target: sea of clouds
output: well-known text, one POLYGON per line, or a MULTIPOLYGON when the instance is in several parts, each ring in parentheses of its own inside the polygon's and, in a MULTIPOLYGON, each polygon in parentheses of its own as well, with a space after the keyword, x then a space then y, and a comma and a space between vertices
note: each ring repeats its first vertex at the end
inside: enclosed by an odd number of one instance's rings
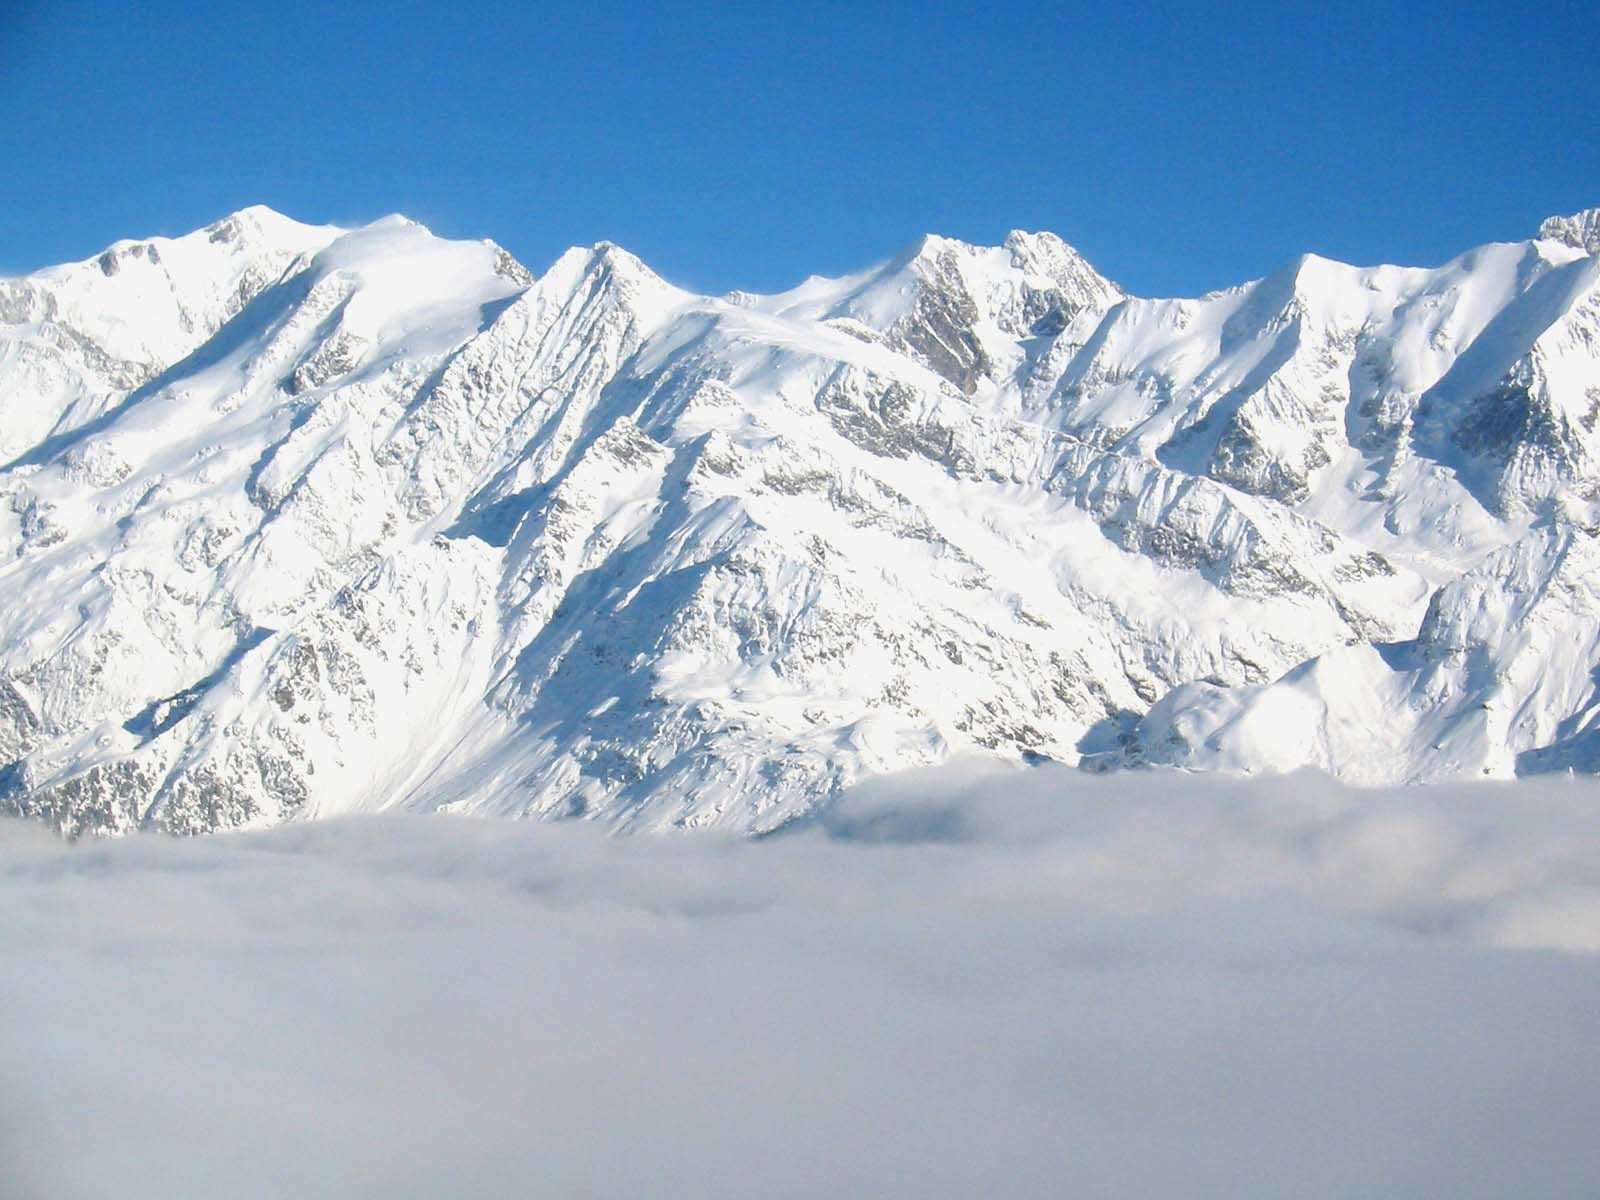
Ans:
POLYGON ((1590 780, 1357 792, 1312 775, 1263 782, 1152 774, 1098 778, 1058 769, 1012 771, 976 764, 867 785, 814 823, 753 843, 703 836, 609 838, 591 827, 445 818, 369 818, 186 841, 147 837, 68 847, 32 826, 0 822, 0 1193, 5 1200, 93 1197, 1061 1197, 1593 1197, 1600 1167, 1600 787, 1590 780))

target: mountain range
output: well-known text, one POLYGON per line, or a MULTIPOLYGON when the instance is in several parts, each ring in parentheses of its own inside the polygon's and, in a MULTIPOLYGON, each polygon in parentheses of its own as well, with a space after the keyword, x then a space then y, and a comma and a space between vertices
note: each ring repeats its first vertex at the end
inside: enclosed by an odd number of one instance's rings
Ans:
POLYGON ((1191 300, 1131 297, 1054 234, 1015 232, 991 248, 930 235, 877 267, 774 294, 691 295, 613 244, 571 249, 538 276, 492 242, 448 241, 399 216, 347 231, 252 207, 187 236, 119 242, 93 258, 0 282, 0 807, 71 833, 202 832, 380 809, 588 818, 618 829, 716 827, 764 834, 816 810, 856 780, 975 752, 1116 771, 1155 765, 1244 773, 1316 767, 1357 783, 1425 782, 1600 768, 1600 209, 1547 221, 1528 239, 1478 247, 1437 268, 1355 267, 1307 254, 1269 277, 1191 300))

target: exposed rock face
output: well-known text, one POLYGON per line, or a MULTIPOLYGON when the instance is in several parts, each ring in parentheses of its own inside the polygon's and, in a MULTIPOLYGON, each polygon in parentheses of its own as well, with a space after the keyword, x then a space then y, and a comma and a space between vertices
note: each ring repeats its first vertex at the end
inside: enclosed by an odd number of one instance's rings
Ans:
POLYGON ((1542 223, 1539 229, 1539 237, 1557 241, 1588 254, 1600 253, 1600 208, 1591 208, 1570 216, 1549 218, 1542 223))
POLYGON ((1054 235, 1014 233, 998 248, 930 238, 880 268, 773 296, 696 297, 672 288, 617 246, 571 250, 537 278, 493 243, 447 243, 399 217, 345 232, 250 209, 185 238, 121 244, 92 259, 0 285, 0 588, 0 805, 80 834, 154 826, 187 833, 386 807, 588 817, 621 827, 782 825, 863 775, 936 762, 965 748, 1116 766, 1155 761, 1254 769, 1314 762, 1349 775, 1420 779, 1591 764, 1592 679, 1539 668, 1585 626, 1600 398, 1600 294, 1590 215, 1547 224, 1539 241, 1484 247, 1435 270, 1359 269, 1308 257, 1269 279, 1197 300, 1130 299, 1054 235), (1471 715, 1483 703, 1538 715, 1492 722, 1471 715))

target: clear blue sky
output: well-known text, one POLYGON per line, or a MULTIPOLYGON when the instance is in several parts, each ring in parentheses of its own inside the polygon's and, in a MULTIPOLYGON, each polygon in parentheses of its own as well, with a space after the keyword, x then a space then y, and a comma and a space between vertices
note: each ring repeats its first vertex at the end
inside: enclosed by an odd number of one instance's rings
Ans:
POLYGON ((1434 263, 1479 242, 1530 235, 1541 216, 1600 204, 1600 18, 1593 3, 1093 4, 472 4, 242 2, 103 4, 0 1, 0 271, 87 256, 116 237, 185 232, 247 203, 264 202, 302 220, 356 222, 399 210, 450 236, 492 236, 538 270, 567 245, 610 238, 634 250, 672 280, 703 290, 770 289, 879 260, 925 231, 993 242, 1013 227, 1055 229, 1115 278, 1143 294, 1194 292, 1266 273, 1305 249, 1357 262, 1434 263))

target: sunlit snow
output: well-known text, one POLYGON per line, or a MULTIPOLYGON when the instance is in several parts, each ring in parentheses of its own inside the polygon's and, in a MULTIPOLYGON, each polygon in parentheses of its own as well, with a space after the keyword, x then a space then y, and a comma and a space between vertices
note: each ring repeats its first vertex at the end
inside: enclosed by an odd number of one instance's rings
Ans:
POLYGON ((978 752, 1120 769, 1153 763, 1258 772, 1316 766, 1356 782, 1467 780, 1595 768, 1600 609, 1593 583, 1600 512, 1600 277, 1591 212, 1551 220, 1527 240, 1479 246, 1436 268, 1357 267, 1305 255, 1266 278, 1192 300, 1131 298, 1054 234, 1015 232, 992 248, 929 235, 877 267, 768 296, 695 297, 613 244, 573 249, 538 276, 490 242, 447 241, 398 216, 352 231, 302 225, 258 207, 181 238, 122 242, 87 260, 0 284, 0 804, 71 832, 212 831, 374 810, 586 817, 616 829, 778 830, 865 778, 978 752))

